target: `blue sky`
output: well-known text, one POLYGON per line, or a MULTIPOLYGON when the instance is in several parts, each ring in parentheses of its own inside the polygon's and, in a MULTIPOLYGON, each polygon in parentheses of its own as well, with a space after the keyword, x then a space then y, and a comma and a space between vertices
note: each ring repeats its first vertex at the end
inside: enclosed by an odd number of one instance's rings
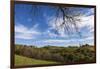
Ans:
MULTIPOLYGON (((30 45, 35 45, 40 47, 41 46, 49 45, 58 46, 62 46, 75 45, 79 45, 79 43, 84 44, 92 44, 93 46, 94 42, 94 36, 93 38, 94 30, 94 9, 92 8, 85 8, 79 7, 81 8, 71 7, 70 10, 73 11, 71 10, 75 11, 75 9, 79 12, 83 13, 85 15, 80 16, 81 22, 77 22, 78 24, 79 30, 81 33, 82 37, 80 38, 75 31, 72 31, 72 34, 67 34, 64 30, 63 28, 59 28, 59 29, 58 31, 56 25, 55 27, 55 22, 56 16, 55 16, 57 8, 56 10, 56 8, 52 6, 38 5, 39 6, 38 9, 35 7, 34 9, 33 5, 29 4, 16 4, 15 7, 15 44, 21 44, 25 45, 23 44, 30 45), (32 12, 32 10, 35 10, 37 9, 39 11, 32 12), (33 6, 33 9, 32 8, 33 6)), ((62 22, 62 16, 59 16, 57 21, 56 22, 58 27, 62 22)), ((74 30, 73 28, 72 30, 74 30)), ((70 13, 69 14, 70 16, 70 13)))

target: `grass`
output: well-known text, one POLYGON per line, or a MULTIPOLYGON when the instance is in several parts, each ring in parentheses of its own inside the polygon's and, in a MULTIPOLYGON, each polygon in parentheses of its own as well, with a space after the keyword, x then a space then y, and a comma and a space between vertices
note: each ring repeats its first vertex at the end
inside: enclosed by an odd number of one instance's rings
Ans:
POLYGON ((15 66, 19 66, 30 65, 37 65, 50 64, 58 64, 58 62, 49 61, 41 60, 34 59, 30 58, 17 55, 15 55, 15 66))

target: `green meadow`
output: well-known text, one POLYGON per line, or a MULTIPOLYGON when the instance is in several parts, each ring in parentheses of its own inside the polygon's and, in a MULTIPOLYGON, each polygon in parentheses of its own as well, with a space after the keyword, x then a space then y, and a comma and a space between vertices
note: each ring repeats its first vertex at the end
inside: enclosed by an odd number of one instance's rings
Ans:
POLYGON ((36 65, 40 64, 38 65, 45 64, 57 64, 58 62, 49 61, 41 60, 34 59, 30 58, 17 55, 15 55, 15 66, 19 66, 28 65, 36 65))
POLYGON ((78 63, 82 62, 86 63, 90 62, 89 63, 95 62, 95 51, 94 46, 86 44, 87 45, 79 46, 81 47, 75 46, 62 47, 54 46, 47 46, 39 47, 35 46, 17 45, 15 47, 15 66, 19 66, 32 65, 44 65, 48 64, 46 65, 55 64, 63 64, 74 63, 78 63))

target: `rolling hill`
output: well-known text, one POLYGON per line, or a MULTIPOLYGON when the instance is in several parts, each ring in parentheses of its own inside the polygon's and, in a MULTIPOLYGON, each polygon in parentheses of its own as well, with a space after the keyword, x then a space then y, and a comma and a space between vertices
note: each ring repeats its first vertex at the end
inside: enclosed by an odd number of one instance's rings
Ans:
POLYGON ((30 58, 17 55, 15 55, 15 66, 30 65, 36 65, 40 64, 38 65, 47 64, 58 64, 58 62, 51 61, 41 60, 34 59, 30 58))

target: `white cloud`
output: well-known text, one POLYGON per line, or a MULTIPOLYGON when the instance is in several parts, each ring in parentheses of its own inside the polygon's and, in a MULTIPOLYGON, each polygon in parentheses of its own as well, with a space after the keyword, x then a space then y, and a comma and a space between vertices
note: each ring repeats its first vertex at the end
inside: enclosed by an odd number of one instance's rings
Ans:
POLYGON ((53 39, 48 39, 50 40, 46 40, 43 42, 50 43, 65 43, 69 42, 69 40, 65 40, 53 39))
POLYGON ((26 29, 27 31, 27 29, 24 25, 18 24, 20 25, 15 25, 15 32, 23 33, 26 29))
POLYGON ((28 28, 25 26, 21 24, 17 24, 19 25, 15 25, 15 38, 24 39, 31 39, 35 38, 35 35, 39 35, 40 33, 41 32, 37 31, 37 29, 36 29, 38 25, 37 24, 32 27, 33 28, 28 28), (33 37, 33 35, 34 35, 34 36, 33 37))
POLYGON ((66 44, 70 42, 75 42, 79 41, 80 42, 84 41, 93 40, 94 38, 93 34, 92 36, 89 36, 85 38, 77 38, 79 39, 74 38, 70 38, 65 40, 66 39, 53 39, 43 40, 43 42, 50 43, 66 43, 66 44))
POLYGON ((84 39, 84 41, 89 40, 94 40, 94 36, 92 36, 94 35, 90 36, 84 39))
POLYGON ((39 46, 51 45, 56 46, 79 46, 79 43, 83 44, 87 44, 85 43, 90 44, 94 44, 93 41, 94 43, 93 39, 94 40, 93 36, 89 36, 89 37, 83 39, 79 38, 81 39, 73 39, 75 38, 68 39, 64 40, 66 39, 52 39, 40 40, 33 42, 34 45, 39 46), (92 39, 93 42, 91 42, 92 39), (89 41, 90 41, 90 42, 89 43, 89 41))
MULTIPOLYGON (((48 19, 48 23, 50 27, 50 29, 54 29, 57 30, 60 35, 58 36, 63 37, 68 37, 68 34, 65 32, 64 27, 59 27, 63 21, 61 17, 60 16, 56 22, 55 23, 56 18, 54 17, 50 17, 52 18, 48 19), (57 27, 58 27, 58 28, 57 29, 57 27)), ((89 30, 88 33, 91 32, 95 31, 94 30, 94 15, 89 15, 91 16, 83 16, 79 17, 81 20, 81 22, 77 22, 78 27, 79 31, 82 27, 87 26, 88 26, 87 29, 89 30)), ((73 30, 70 32, 76 33, 75 30, 74 26, 70 25, 71 26, 72 26, 71 30, 73 30)), ((88 34, 84 34, 82 35, 86 35, 88 34)), ((84 29, 83 28, 83 30, 84 30, 84 29)), ((82 32, 82 31, 81 30, 81 32, 82 32)), ((73 35, 73 34, 72 33, 72 35, 73 35)))
MULTIPOLYGON (((83 19, 81 23, 80 24, 80 28, 85 27, 83 26, 88 26, 87 29, 90 30, 86 33, 91 33, 92 32, 93 34, 94 30, 94 15, 89 15, 91 16, 86 16, 81 19, 83 19)), ((88 34, 83 34, 86 35, 88 34)))
POLYGON ((59 17, 56 21, 56 19, 57 18, 53 17, 49 19, 48 20, 48 24, 50 27, 50 29, 53 29, 58 31, 59 35, 59 36, 64 37, 66 36, 65 32, 63 27, 59 27, 62 23, 63 22, 62 18, 59 17))
POLYGON ((27 34, 22 33, 18 34, 15 34, 15 38, 24 39, 33 39, 33 38, 32 34, 27 34))
POLYGON ((50 29, 48 30, 44 33, 50 37, 57 37, 58 35, 50 31, 50 29))
POLYGON ((84 16, 83 15, 82 20, 79 24, 79 26, 80 28, 84 26, 89 25, 90 27, 94 27, 94 15, 89 15, 91 16, 84 16))
POLYGON ((66 40, 60 39, 62 40, 56 39, 50 39, 46 40, 41 40, 33 42, 33 44, 39 46, 39 45, 42 46, 48 45, 57 46, 67 46, 67 44, 72 40, 66 40))
MULTIPOLYGON (((50 44, 58 43, 59 44, 60 43, 69 44, 67 43, 71 44, 69 43, 74 42, 74 44, 77 43, 81 42, 85 43, 83 42, 88 43, 86 42, 91 41, 90 44, 93 44, 94 40, 93 42, 94 38, 94 35, 92 35, 93 33, 90 33, 94 31, 94 15, 89 15, 91 16, 83 16, 81 17, 81 21, 82 22, 78 23, 79 31, 82 27, 87 26, 89 26, 87 28, 89 29, 87 33, 88 34, 82 34, 82 35, 87 37, 83 38, 78 39, 80 38, 77 39, 67 37, 69 36, 69 35, 65 33, 64 28, 59 28, 58 32, 60 34, 59 37, 65 37, 69 39, 65 40, 56 40, 58 39, 54 40, 47 40, 42 42, 50 43, 48 44, 52 43, 50 44), (91 34, 91 35, 90 35, 90 34, 91 34)), ((57 30, 57 26, 56 28, 55 23, 57 23, 56 25, 59 27, 59 26, 62 22, 62 20, 60 17, 57 22, 55 22, 55 17, 51 17, 53 18, 49 18, 51 19, 47 21, 50 23, 48 23, 50 27, 50 29, 54 29, 57 30)), ((53 37, 57 36, 58 36, 58 35, 54 33, 54 35, 53 32, 52 33, 49 29, 49 33, 52 34, 53 34, 52 36, 55 36, 53 37)), ((74 34, 71 35, 74 36, 74 34)), ((83 32, 82 30, 81 32, 83 32)), ((83 30, 84 30, 84 29, 83 28, 83 30)))

